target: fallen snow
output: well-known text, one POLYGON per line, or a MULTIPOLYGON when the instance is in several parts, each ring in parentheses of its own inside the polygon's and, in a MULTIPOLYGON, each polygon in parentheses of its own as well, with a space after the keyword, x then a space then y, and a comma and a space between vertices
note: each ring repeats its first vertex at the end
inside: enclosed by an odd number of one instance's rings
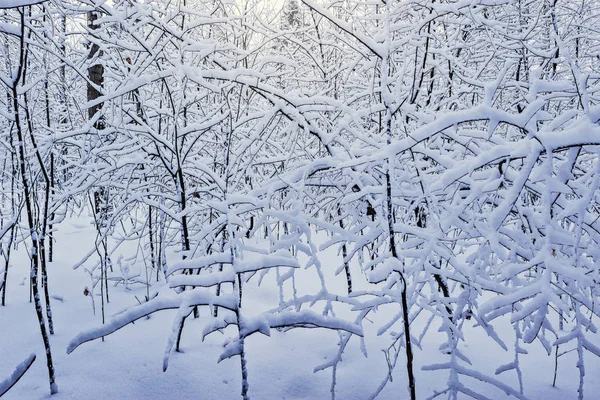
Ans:
MULTIPOLYGON (((237 344, 232 341, 228 349, 223 349, 223 337, 236 335, 236 327, 229 326, 202 339, 202 331, 219 320, 212 319, 209 307, 200 307, 200 318, 187 318, 181 344, 182 353, 174 352, 169 355, 169 369, 163 373, 165 351, 179 303, 166 283, 162 281, 151 290, 160 292, 156 298, 139 306, 135 296, 144 299, 146 288, 139 284, 130 284, 130 291, 121 286, 109 285, 110 301, 106 306, 106 320, 114 316, 126 320, 139 315, 139 319, 105 338, 84 344, 68 355, 66 351, 71 340, 83 331, 101 326, 100 297, 96 299, 96 316, 92 312, 91 300, 82 293, 90 279, 83 269, 73 270, 71 266, 80 260, 96 236, 92 226, 82 223, 70 229, 66 221, 55 234, 57 261, 49 265, 50 293, 63 299, 52 303, 56 334, 50 337, 60 392, 50 398, 54 400, 79 399, 99 400, 110 399, 239 399, 241 384, 239 359, 235 357, 216 363, 225 350, 235 352, 237 344), (147 311, 159 308, 167 308, 146 318, 147 311), (125 313, 138 313, 125 316, 120 310, 136 306, 125 313)), ((260 288, 253 279, 244 285, 243 310, 247 313, 242 322, 246 330, 258 333, 245 338, 250 396, 255 399, 330 399, 331 368, 313 373, 314 368, 335 359, 340 336, 331 329, 286 329, 277 327, 308 319, 308 315, 268 314, 271 306, 278 303, 275 272, 266 275, 260 288)), ((23 245, 18 247, 8 278, 7 306, 0 309, 0 377, 10 376, 15 366, 22 362, 23 352, 34 352, 41 356, 17 384, 1 400, 50 399, 43 347, 33 305, 29 303, 29 287, 17 284, 28 277, 29 270, 23 245)), ((314 326, 325 325, 354 331, 337 367, 336 399, 361 400, 369 398, 388 373, 386 359, 382 351, 389 343, 389 336, 377 333, 381 324, 399 311, 397 306, 381 305, 360 330, 354 324, 340 325, 339 321, 317 314, 312 315, 314 326), (363 334, 368 358, 362 355, 359 333, 363 334)), ((525 397, 532 400, 561 400, 576 398, 578 379, 576 351, 565 353, 559 360, 557 387, 552 387, 554 356, 547 356, 543 347, 535 343, 519 359, 525 383, 525 397)), ((494 400, 514 398, 476 379, 478 375, 494 376, 498 367, 512 363, 513 353, 502 351, 472 319, 464 329, 463 351, 473 364, 470 381, 468 387, 494 400)), ((443 333, 426 335, 415 350, 417 397, 424 400, 448 383, 447 371, 422 371, 423 366, 443 365, 449 361, 438 349, 443 333)), ((393 374, 393 379, 376 399, 387 400, 407 397, 405 371, 400 363, 393 374)), ((590 355, 586 360, 586 394, 600 393, 600 360, 590 355)), ((302 269, 294 269, 299 293, 310 293, 317 278, 302 269)), ((344 293, 345 277, 328 268, 326 277, 332 291, 344 293)), ((213 299, 207 289, 199 288, 197 294, 190 290, 190 303, 208 303, 213 299)), ((513 388, 518 387, 514 370, 508 370, 494 378, 513 388)), ((511 343, 512 332, 509 324, 495 324, 496 332, 507 343, 511 343)), ((336 318, 352 322, 354 314, 349 307, 336 309, 336 318)), ((340 261, 333 248, 326 251, 321 262, 333 265, 340 261)), ((351 265, 355 277, 363 276, 355 265, 351 265)), ((102 329, 113 330, 117 325, 106 324, 102 329)), ((356 290, 362 290, 360 280, 355 279, 356 290)), ((424 322, 417 319, 414 327, 419 328, 424 322)), ((233 312, 219 314, 226 320, 233 312)), ((566 343, 560 352, 571 349, 566 343)), ((88 338, 83 334, 76 341, 88 338)))

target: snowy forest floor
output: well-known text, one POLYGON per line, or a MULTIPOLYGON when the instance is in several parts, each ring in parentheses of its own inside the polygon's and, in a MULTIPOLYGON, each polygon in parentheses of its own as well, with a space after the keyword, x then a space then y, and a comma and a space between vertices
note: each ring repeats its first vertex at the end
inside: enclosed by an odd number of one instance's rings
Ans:
MULTIPOLYGON (((100 341, 85 344, 70 355, 66 354, 67 343, 83 329, 101 323, 100 298, 96 299, 96 316, 92 312, 91 300, 82 293, 91 281, 83 269, 71 269, 94 244, 95 230, 85 217, 64 222, 56 233, 55 260, 49 267, 49 279, 55 328, 51 341, 59 391, 52 399, 237 399, 240 392, 239 358, 234 358, 217 363, 223 338, 213 334, 201 342, 202 327, 209 317, 209 309, 201 309, 199 319, 188 318, 183 335, 182 353, 172 353, 169 369, 163 373, 161 363, 176 311, 163 311, 129 325, 100 341)), ((331 369, 313 373, 314 368, 336 354, 338 338, 337 332, 320 329, 296 329, 286 332, 271 331, 271 336, 254 335, 247 340, 247 353, 251 398, 256 399, 330 399, 331 369)), ((50 398, 43 347, 33 305, 29 303, 29 265, 21 243, 9 271, 7 305, 0 308, 0 380, 10 375, 14 367, 33 351, 37 354, 37 360, 31 369, 15 387, 4 396, 2 400, 50 398)), ((337 372, 336 398, 346 400, 370 398, 388 371, 383 351, 390 343, 388 333, 377 337, 377 321, 371 326, 365 326, 368 359, 362 354, 357 338, 352 339, 337 372)), ((552 387, 555 355, 547 356, 540 343, 534 343, 522 360, 526 397, 536 400, 564 400, 577 398, 578 375, 575 351, 562 356, 559 361, 557 387, 552 387)), ((441 338, 429 332, 416 354, 417 398, 425 399, 446 386, 447 373, 421 371, 421 366, 444 361, 438 348, 441 338)), ((464 349, 478 371, 492 375, 497 367, 512 361, 513 353, 500 351, 479 329, 473 327, 466 330, 464 349)), ((274 276, 270 272, 258 289, 256 277, 245 286, 244 305, 246 310, 263 309, 277 303, 278 291, 274 276)), ((110 303, 105 306, 107 318, 119 311, 142 301, 147 291, 142 284, 118 285, 109 284, 110 303)), ((393 373, 393 379, 377 398, 382 400, 408 398, 402 358, 393 373)), ((586 355, 586 399, 597 399, 600 392, 600 360, 586 355)), ((328 251, 322 261, 330 263, 328 281, 332 288, 343 294, 345 281, 343 274, 333 276, 340 259, 333 251, 328 251)), ((472 386, 492 399, 508 399, 505 394, 481 382, 470 382, 472 386)), ((497 378, 518 389, 516 373, 508 371, 497 378)), ((496 327, 507 343, 512 343, 510 325, 496 327)), ((168 291, 163 279, 157 284, 154 277, 150 293, 168 291)), ((143 264, 131 266, 131 274, 140 273, 140 279, 145 280, 143 264)), ((308 292, 315 277, 307 276, 299 284, 308 292)), ((136 252, 135 245, 120 249, 125 258, 136 252)), ((354 274, 357 286, 364 278, 357 269, 354 274)), ((349 310, 339 310, 341 314, 352 320, 349 310)), ((382 309, 380 314, 399 311, 382 309)))

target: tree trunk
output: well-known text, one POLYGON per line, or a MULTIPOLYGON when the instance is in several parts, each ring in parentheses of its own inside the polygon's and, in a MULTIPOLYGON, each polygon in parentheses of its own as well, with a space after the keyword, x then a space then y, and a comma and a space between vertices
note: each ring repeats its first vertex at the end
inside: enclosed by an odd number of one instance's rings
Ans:
POLYGON ((31 263, 30 278, 36 312, 44 345, 46 351, 47 365, 49 377, 50 391, 52 395, 58 392, 58 387, 55 382, 55 374, 53 365, 50 345, 45 323, 38 285, 38 240, 34 222, 32 201, 25 163, 24 140, 23 130, 21 126, 18 97, 18 90, 19 82, 23 75, 26 48, 25 39, 25 13, 23 9, 19 9, 21 24, 20 47, 20 56, 19 65, 12 84, 12 96, 17 136, 17 148, 19 159, 20 171, 23 187, 24 198, 29 226, 32 245, 31 252, 31 263))

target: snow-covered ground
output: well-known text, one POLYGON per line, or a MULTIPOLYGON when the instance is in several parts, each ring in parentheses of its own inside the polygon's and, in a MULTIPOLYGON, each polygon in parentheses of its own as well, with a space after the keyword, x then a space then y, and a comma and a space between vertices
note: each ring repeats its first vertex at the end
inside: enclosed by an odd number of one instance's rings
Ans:
MULTIPOLYGON (((82 268, 73 271, 72 267, 92 247, 95 234, 93 228, 84 218, 65 222, 58 229, 56 247, 56 261, 50 264, 49 275, 55 331, 51 341, 59 391, 54 397, 49 394, 44 352, 33 305, 29 303, 28 266, 22 243, 9 271, 7 307, 0 307, 0 381, 10 376, 16 366, 31 353, 37 353, 37 360, 23 378, 2 399, 164 399, 237 399, 240 392, 240 363, 237 357, 217 363, 224 338, 217 333, 201 341, 202 328, 208 317, 208 309, 201 309, 199 319, 188 318, 183 335, 182 353, 172 353, 168 371, 162 372, 163 356, 176 311, 163 311, 129 325, 106 338, 82 345, 70 355, 65 354, 68 342, 82 330, 101 323, 99 296, 96 302, 96 316, 92 312, 91 298, 83 293, 90 284, 89 277, 82 268)), ((295 329, 287 332, 270 331, 272 336, 254 335, 246 340, 251 397, 255 399, 331 399, 331 369, 313 373, 314 368, 336 355, 338 333, 322 329, 295 329)), ((381 308, 377 315, 369 318, 374 324, 364 326, 368 357, 363 356, 357 338, 352 338, 337 372, 336 399, 368 399, 389 371, 382 350, 390 344, 388 335, 377 336, 378 319, 387 320, 396 310, 381 308)), ((557 387, 553 387, 554 356, 548 357, 540 344, 534 343, 521 361, 525 384, 525 396, 535 400, 564 400, 577 398, 578 375, 575 351, 562 356, 559 361, 557 387)), ((433 329, 424 339, 416 354, 418 399, 426 399, 445 386, 448 373, 421 371, 421 366, 444 361, 438 349, 443 337, 433 329)), ((492 376, 497 367, 512 361, 513 353, 500 351, 478 328, 468 327, 463 350, 473 363, 474 369, 492 376)), ((264 309, 266 304, 277 304, 277 286, 268 282, 275 274, 269 274, 258 289, 255 279, 245 286, 244 310, 264 309)), ((110 302, 106 308, 108 316, 138 303, 135 296, 142 300, 146 292, 142 284, 131 284, 127 290, 122 283, 115 287, 112 283, 109 288, 110 302)), ((404 367, 401 359, 393 374, 393 378, 377 399, 408 399, 404 367)), ((600 361, 588 353, 586 357, 586 399, 600 399, 600 361)), ((345 277, 332 275, 338 258, 332 250, 322 260, 331 274, 327 279, 333 289, 343 293, 345 277)), ((505 394, 481 382, 469 382, 480 392, 493 399, 508 398, 505 394)), ((507 372, 496 378, 518 389, 515 372, 507 372)), ((314 277, 307 274, 304 281, 298 282, 300 289, 310 292, 314 277)), ((512 343, 510 327, 496 326, 507 343, 512 343)), ((152 286, 151 292, 170 290, 163 283, 152 286)), ((131 266, 132 275, 144 267, 131 266)), ((339 310, 341 316, 350 316, 349 310, 339 310)))

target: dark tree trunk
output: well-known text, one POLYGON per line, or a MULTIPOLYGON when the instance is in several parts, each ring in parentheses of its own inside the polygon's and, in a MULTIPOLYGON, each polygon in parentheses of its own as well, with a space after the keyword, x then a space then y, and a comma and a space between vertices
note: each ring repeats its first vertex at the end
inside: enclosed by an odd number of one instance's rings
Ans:
MULTIPOLYGON (((347 290, 349 296, 352 292, 352 281, 349 264, 346 259, 348 254, 347 247, 345 241, 342 246, 342 253, 344 268, 346 276, 347 284, 347 290)), ((338 206, 338 215, 340 218, 339 225, 342 230, 346 229, 345 228, 343 221, 341 209, 338 206)))
POLYGON ((25 13, 23 9, 19 9, 21 24, 20 47, 20 57, 19 64, 12 86, 12 96, 17 137, 17 148, 19 159, 20 173, 22 181, 24 198, 29 226, 32 245, 31 254, 31 264, 30 279, 34 302, 41 333, 46 352, 47 365, 49 376, 49 381, 51 394, 58 393, 58 388, 55 382, 55 373, 52 358, 50 345, 43 313, 38 284, 38 240, 33 213, 34 213, 25 163, 24 140, 23 130, 21 126, 18 97, 18 87, 24 71, 26 46, 25 41, 25 13))
MULTIPOLYGON (((102 233, 102 229, 106 229, 109 207, 108 190, 104 187, 99 187, 94 193, 94 203, 96 222, 96 227, 98 234, 102 236, 101 250, 97 248, 100 259, 100 278, 102 304, 103 323, 104 321, 104 301, 109 302, 108 291, 107 271, 108 267, 108 245, 106 235, 102 233)), ((99 57, 103 56, 100 48, 96 43, 91 42, 87 60, 92 60, 91 64, 88 68, 88 77, 90 82, 87 86, 87 99, 90 103, 101 97, 104 80, 104 68, 99 57)), ((97 119, 94 124, 94 128, 99 131, 105 129, 104 115, 95 116, 102 111, 103 103, 99 103, 92 106, 88 109, 88 120, 97 119)), ((92 32, 101 28, 97 22, 98 18, 98 11, 94 10, 87 13, 87 23, 88 27, 92 32)))
MULTIPOLYGON (((88 69, 88 77, 92 84, 87 84, 87 98, 89 102, 97 99, 102 95, 98 88, 103 88, 104 74, 104 66, 98 61, 92 64, 88 69)), ((88 28, 93 31, 99 29, 100 27, 96 22, 98 18, 98 14, 97 11, 89 11, 87 15, 87 20, 88 28)), ((93 59, 96 55, 100 55, 102 54, 99 47, 96 43, 91 43, 88 59, 93 59)), ((90 120, 94 118, 95 114, 100 111, 102 107, 102 102, 93 106, 88 109, 88 117, 90 120)), ((96 129, 102 129, 104 126, 98 127, 97 125, 96 129)))
MULTIPOLYGON (((398 272, 402 286, 401 289, 401 302, 407 362, 406 361, 409 388, 411 400, 416 400, 416 384, 413 369, 414 358, 412 348, 412 343, 410 331, 410 326, 407 293, 407 280, 403 272, 398 272)), ((393 160, 391 156, 387 161, 387 169, 385 174, 386 182, 386 214, 389 233, 389 246, 392 257, 398 260, 400 260, 397 250, 395 238, 395 233, 393 217, 392 187, 391 176, 393 172, 393 160)), ((387 144, 390 145, 392 137, 392 117, 391 110, 388 105, 386 119, 386 130, 387 144)))
POLYGON ((2 285, 0 288, 2 290, 1 301, 2 306, 5 306, 8 272, 10 260, 11 250, 13 243, 16 226, 13 226, 10 233, 9 240, 7 247, 6 254, 4 254, 5 262, 4 277, 3 275, 2 285))

